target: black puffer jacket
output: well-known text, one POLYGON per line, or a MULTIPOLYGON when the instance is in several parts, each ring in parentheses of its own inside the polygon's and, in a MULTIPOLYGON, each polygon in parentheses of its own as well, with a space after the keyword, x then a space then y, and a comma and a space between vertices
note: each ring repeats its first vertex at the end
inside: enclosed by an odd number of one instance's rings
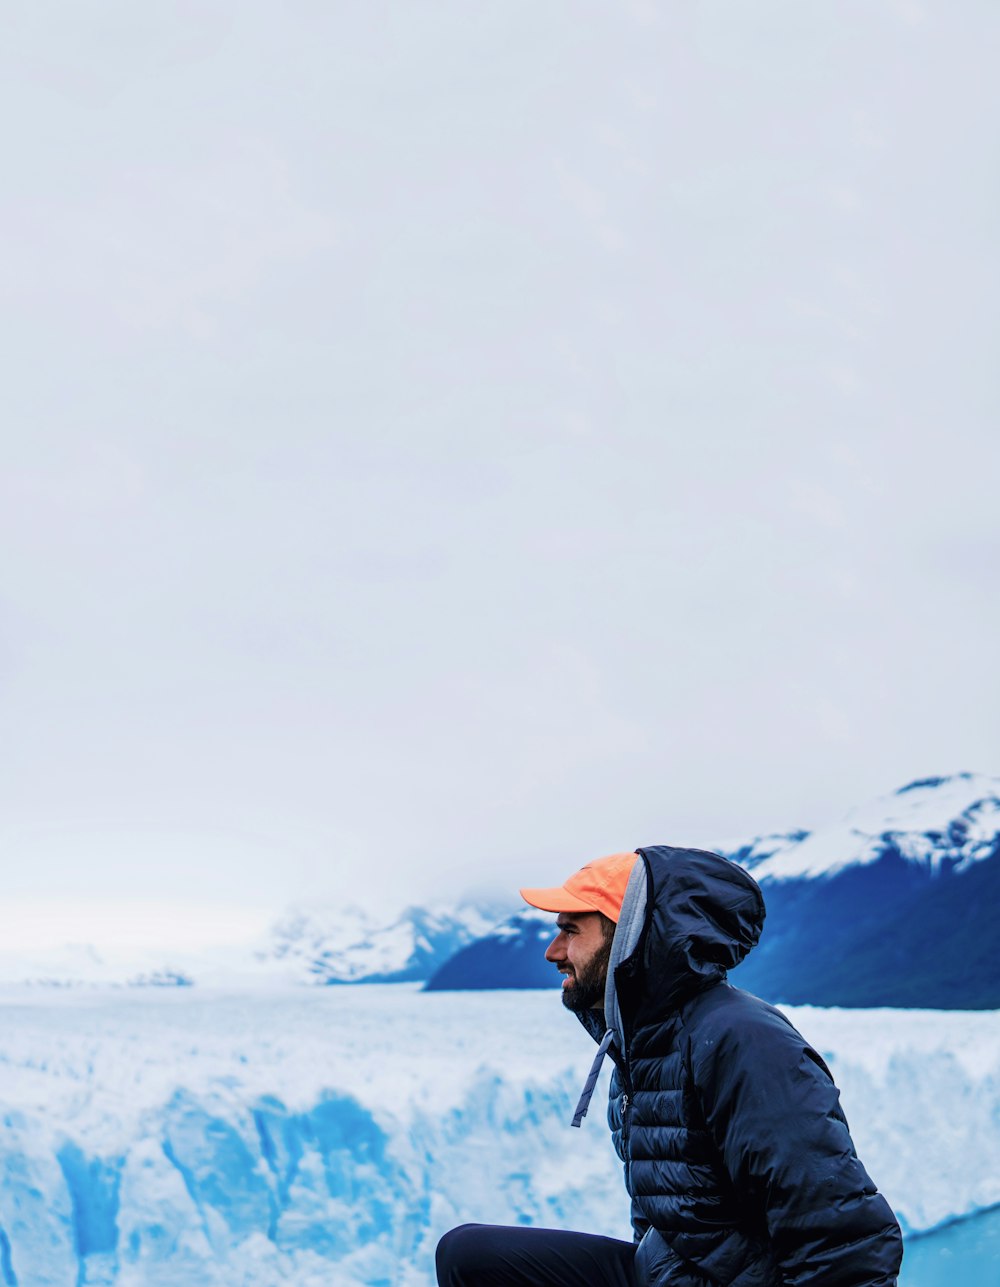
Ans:
MULTIPOLYGON (((642 1287, 805 1287, 891 1287, 896 1281, 902 1254, 899 1227, 857 1157, 833 1082, 824 1061, 776 1009, 726 983, 726 973, 758 942, 765 909, 758 885, 739 866, 708 852, 659 846, 639 850, 614 941, 605 1007, 615 1068, 611 1086, 609 1119, 633 1204, 637 1278, 642 1287)), ((600 1016, 592 1012, 583 1021, 596 1037, 600 1016)))

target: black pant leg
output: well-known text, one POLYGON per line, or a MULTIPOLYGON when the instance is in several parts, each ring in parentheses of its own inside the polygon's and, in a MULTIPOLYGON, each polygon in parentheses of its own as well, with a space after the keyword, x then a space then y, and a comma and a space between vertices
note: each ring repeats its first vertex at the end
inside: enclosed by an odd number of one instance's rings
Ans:
POLYGON ((594 1235, 549 1229, 466 1224, 453 1229, 442 1238, 437 1247, 436 1264, 439 1287, 634 1287, 633 1265, 636 1244, 594 1235))

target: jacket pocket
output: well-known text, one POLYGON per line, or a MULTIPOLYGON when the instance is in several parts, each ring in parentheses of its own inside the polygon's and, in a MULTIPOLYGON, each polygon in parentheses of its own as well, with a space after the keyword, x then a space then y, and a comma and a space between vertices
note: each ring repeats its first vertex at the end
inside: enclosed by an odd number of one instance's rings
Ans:
POLYGON ((704 1276, 696 1265, 676 1253, 660 1231, 651 1227, 646 1231, 637 1248, 634 1264, 634 1271, 637 1287, 716 1287, 715 1280, 704 1276))

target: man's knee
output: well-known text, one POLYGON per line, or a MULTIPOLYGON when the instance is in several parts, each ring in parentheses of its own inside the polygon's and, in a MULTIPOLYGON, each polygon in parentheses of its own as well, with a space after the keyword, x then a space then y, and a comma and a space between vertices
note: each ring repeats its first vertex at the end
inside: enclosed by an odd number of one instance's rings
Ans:
POLYGON ((436 1267, 439 1287, 472 1287, 475 1281, 472 1275, 475 1269, 482 1267, 485 1244, 488 1240, 489 1225, 465 1224, 448 1231, 439 1241, 436 1251, 436 1267))

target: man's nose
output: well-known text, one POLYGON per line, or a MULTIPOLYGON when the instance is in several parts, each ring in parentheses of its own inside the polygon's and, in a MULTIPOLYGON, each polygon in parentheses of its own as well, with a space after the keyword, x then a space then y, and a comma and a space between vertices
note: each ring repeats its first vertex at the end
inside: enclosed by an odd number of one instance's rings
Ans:
POLYGON ((564 936, 560 931, 553 939, 548 946, 544 954, 544 958, 550 962, 556 962, 565 958, 564 936))

